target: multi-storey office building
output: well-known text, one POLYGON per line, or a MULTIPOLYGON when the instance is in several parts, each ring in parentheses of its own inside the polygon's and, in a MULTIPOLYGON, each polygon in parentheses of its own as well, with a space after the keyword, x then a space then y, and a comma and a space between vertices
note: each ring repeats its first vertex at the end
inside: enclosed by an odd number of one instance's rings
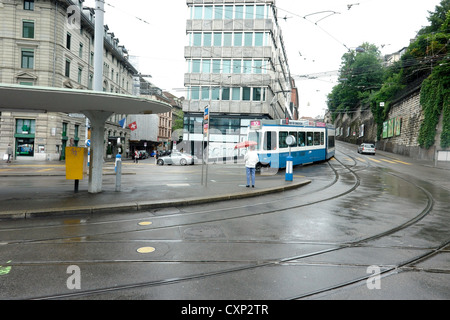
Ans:
POLYGON ((185 140, 193 149, 196 142, 203 141, 202 126, 204 108, 209 105, 210 119, 211 157, 227 155, 232 157, 234 143, 242 141, 245 137, 251 119, 281 119, 286 117, 293 118, 290 103, 291 84, 289 67, 281 31, 277 19, 277 10, 274 0, 187 0, 189 15, 187 22, 187 45, 185 49, 186 66, 185 85, 187 92, 183 108, 185 115, 185 140))
MULTIPOLYGON (((11 0, 0 2, 0 83, 8 84, 89 90, 93 87, 93 74, 94 54, 102 54, 104 62, 103 71, 103 90, 107 92, 126 94, 132 94, 133 86, 133 76, 138 71, 129 63, 125 47, 119 45, 119 40, 105 27, 103 53, 94 53, 95 18, 93 9, 82 8, 84 0, 11 0)), ((14 147, 16 159, 53 160, 64 159, 65 146, 73 145, 84 146, 88 133, 86 129, 86 116, 79 114, 49 113, 0 112, 0 155, 5 152, 9 142, 14 147)), ((126 150, 131 130, 122 128, 117 124, 125 116, 115 114, 108 120, 105 132, 105 146, 104 153, 118 152, 117 141, 121 137, 122 150, 126 150)))

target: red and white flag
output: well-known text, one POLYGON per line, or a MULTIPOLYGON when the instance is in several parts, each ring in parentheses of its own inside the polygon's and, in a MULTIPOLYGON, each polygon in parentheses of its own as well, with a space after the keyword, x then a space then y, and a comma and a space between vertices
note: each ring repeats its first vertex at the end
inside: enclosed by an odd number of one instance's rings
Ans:
POLYGON ((132 131, 138 130, 137 129, 137 123, 135 122, 132 123, 128 125, 130 126, 128 126, 131 130, 132 131))

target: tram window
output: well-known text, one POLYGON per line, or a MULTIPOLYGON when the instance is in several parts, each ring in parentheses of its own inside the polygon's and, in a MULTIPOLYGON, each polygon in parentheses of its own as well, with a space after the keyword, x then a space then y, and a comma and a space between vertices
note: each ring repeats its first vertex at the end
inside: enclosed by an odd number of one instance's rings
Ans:
POLYGON ((313 132, 307 132, 307 146, 313 146, 313 132))
POLYGON ((277 142, 277 136, 276 132, 270 131, 264 133, 264 142, 263 149, 266 150, 276 150, 277 142))
POLYGON ((279 135, 279 145, 280 149, 283 148, 288 148, 288 146, 286 142, 286 139, 289 133, 287 132, 281 132, 280 130, 279 135))
POLYGON ((298 132, 298 146, 303 147, 306 145, 306 133, 304 132, 298 132))
POLYGON ((335 146, 335 136, 333 136, 329 135, 328 138, 328 148, 334 148, 335 146))
POLYGON ((261 144, 260 137, 260 133, 258 132, 250 132, 248 136, 248 141, 252 141, 257 142, 257 147, 256 147, 258 151, 260 148, 260 142, 261 144))
POLYGON ((319 146, 320 144, 320 132, 314 132, 314 146, 319 146))
POLYGON ((325 133, 323 132, 319 133, 321 134, 320 139, 320 141, 321 145, 325 145, 325 133))
POLYGON ((298 142, 298 139, 297 132, 289 132, 289 136, 290 135, 294 137, 296 142, 295 145, 291 146, 293 147, 296 147, 298 142))

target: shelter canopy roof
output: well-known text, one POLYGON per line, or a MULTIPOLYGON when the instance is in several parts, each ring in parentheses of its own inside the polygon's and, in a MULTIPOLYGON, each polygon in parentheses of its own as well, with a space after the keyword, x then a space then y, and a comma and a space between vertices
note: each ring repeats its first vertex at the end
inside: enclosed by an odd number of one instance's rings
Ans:
POLYGON ((58 88, 38 87, 34 87, 18 85, 0 84, 0 111, 15 111, 50 112, 83 113, 89 111, 95 111, 110 112, 120 114, 156 114, 169 112, 172 108, 169 104, 162 102, 141 97, 85 90, 64 89, 58 88))

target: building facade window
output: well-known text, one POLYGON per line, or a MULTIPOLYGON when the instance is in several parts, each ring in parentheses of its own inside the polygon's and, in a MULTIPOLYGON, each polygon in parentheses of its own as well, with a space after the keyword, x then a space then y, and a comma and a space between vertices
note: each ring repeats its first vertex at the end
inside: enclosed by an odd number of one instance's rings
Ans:
POLYGON ((220 74, 221 72, 221 60, 217 59, 215 59, 214 61, 213 59, 212 72, 214 74, 220 74))
POLYGON ((188 99, 193 100, 229 101, 243 101, 266 102, 266 96, 267 88, 263 87, 216 87, 204 86, 200 87, 196 86, 192 86, 188 91, 188 99))
POLYGON ((80 83, 81 85, 82 81, 82 77, 83 69, 84 68, 80 67, 78 69, 78 83, 80 83))
POLYGON ((244 15, 244 6, 242 5, 236 5, 235 8, 235 19, 243 19, 244 15))
POLYGON ((220 32, 215 32, 214 35, 214 44, 212 44, 216 47, 221 47, 222 45, 222 33, 220 32))
POLYGON ((209 20, 211 20, 213 17, 213 6, 205 6, 204 9, 204 19, 209 20))
POLYGON ((24 10, 27 10, 34 11, 34 0, 24 0, 24 10))
POLYGON ((221 4, 220 6, 214 6, 214 19, 218 20, 222 20, 223 18, 224 8, 221 4))
POLYGON ((30 49, 22 49, 21 54, 21 68, 28 69, 33 69, 34 67, 34 50, 30 49))
POLYGON ((225 8, 225 15, 224 19, 226 20, 230 20, 233 19, 233 12, 234 10, 233 5, 226 5, 225 8))
POLYGON ((193 46, 198 47, 200 47, 202 44, 202 33, 194 33, 193 36, 193 46))
POLYGON ((238 5, 196 5, 191 8, 191 19, 198 20, 211 20, 213 19, 218 20, 245 19, 249 20, 256 19, 267 19, 269 11, 267 5, 256 5, 252 4, 246 5, 236 4, 238 5))
POLYGON ((226 59, 223 60, 219 59, 193 59, 191 60, 187 60, 187 67, 188 73, 203 73, 210 74, 208 73, 219 74, 229 74, 233 73, 238 74, 242 73, 247 74, 267 74, 267 62, 264 64, 263 60, 257 59, 232 59, 234 60, 226 59))
POLYGON ((88 83, 88 89, 92 90, 93 88, 93 74, 91 73, 89 74, 88 83))
POLYGON ((240 101, 241 99, 241 88, 239 87, 236 87, 232 88, 232 100, 235 101, 240 101))
POLYGON ((31 134, 35 134, 35 120, 31 119, 16 119, 16 134, 24 134, 26 135, 31 134))
POLYGON ((241 46, 250 47, 257 47, 268 46, 270 37, 268 32, 223 32, 216 32, 212 33, 208 32, 203 33, 201 32, 188 33, 189 41, 189 45, 196 47, 209 47, 213 46, 218 47, 243 47, 241 46))
POLYGON ((65 65, 65 75, 66 77, 70 77, 70 73, 71 61, 67 59, 66 58, 65 65))
POLYGON ((34 21, 30 21, 27 20, 23 21, 23 28, 22 37, 25 38, 33 39, 34 37, 34 29, 35 29, 34 25, 34 21))
POLYGON ((67 33, 66 38, 66 48, 70 50, 71 48, 71 34, 69 33, 67 33))
POLYGON ((212 45, 212 34, 207 32, 203 34, 203 46, 206 47, 211 47, 212 45))

